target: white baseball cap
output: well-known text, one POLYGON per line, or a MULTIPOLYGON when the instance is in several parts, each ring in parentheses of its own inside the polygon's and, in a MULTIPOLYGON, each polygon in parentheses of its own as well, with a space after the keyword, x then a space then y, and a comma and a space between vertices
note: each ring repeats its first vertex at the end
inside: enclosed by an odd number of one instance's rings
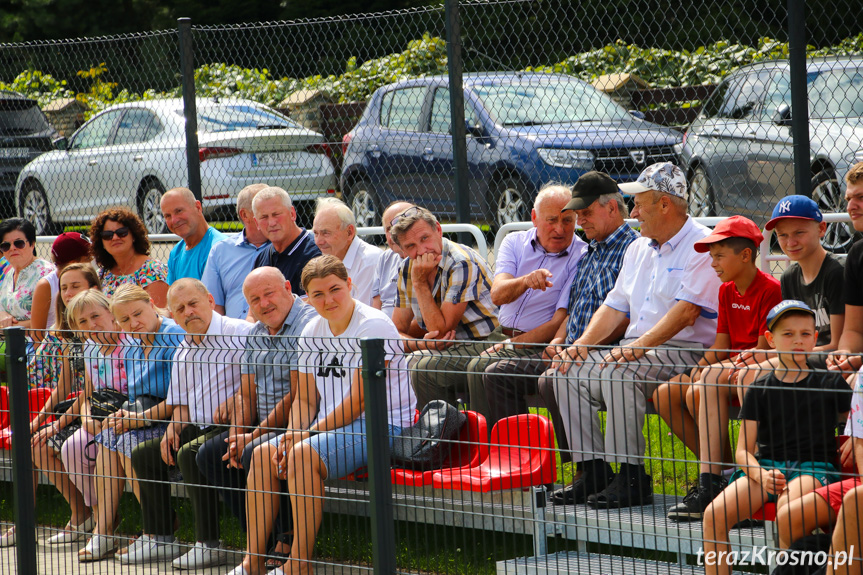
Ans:
POLYGON ((635 182, 617 184, 624 194, 633 195, 652 190, 687 199, 687 182, 682 170, 671 162, 663 162, 650 165, 644 169, 635 182))

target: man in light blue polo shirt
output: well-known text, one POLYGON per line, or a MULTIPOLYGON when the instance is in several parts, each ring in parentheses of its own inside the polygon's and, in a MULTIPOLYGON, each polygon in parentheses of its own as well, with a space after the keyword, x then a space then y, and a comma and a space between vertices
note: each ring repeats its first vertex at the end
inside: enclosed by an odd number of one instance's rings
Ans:
MULTIPOLYGON (((196 460, 198 467, 211 485, 223 488, 220 492, 228 507, 245 528, 245 493, 246 476, 254 447, 284 432, 296 392, 297 372, 297 339, 306 325, 316 314, 313 308, 291 292, 291 286, 277 268, 262 267, 250 272, 243 285, 243 291, 248 301, 252 314, 257 320, 248 338, 241 368, 241 386, 235 398, 231 428, 206 442, 199 450, 196 460)), ((289 512, 281 516, 291 517, 289 512)))
POLYGON ((201 203, 188 188, 175 188, 166 192, 161 199, 160 207, 167 226, 171 232, 181 237, 181 241, 172 249, 169 256, 167 281, 169 285, 182 278, 201 279, 212 246, 227 236, 208 225, 203 213, 201 203))
POLYGON ((468 366, 468 386, 471 409, 489 418, 490 412, 483 380, 484 371, 490 365, 500 360, 530 355, 536 352, 535 347, 511 345, 517 343, 530 344, 549 343, 567 315, 570 286, 575 278, 579 262, 588 246, 574 234, 576 216, 572 211, 562 211, 572 197, 570 188, 560 185, 546 185, 537 195, 531 215, 533 229, 508 234, 498 251, 491 293, 492 302, 499 306, 498 318, 500 325, 495 329, 504 341, 491 346, 468 366))
POLYGON ((201 279, 213 296, 218 314, 245 320, 249 313, 249 307, 243 294, 243 283, 248 274, 254 269, 254 264, 258 254, 268 246, 269 242, 257 226, 252 209, 252 201, 257 193, 268 186, 264 184, 254 184, 244 187, 237 196, 237 214, 244 227, 242 231, 214 245, 211 251, 201 279))

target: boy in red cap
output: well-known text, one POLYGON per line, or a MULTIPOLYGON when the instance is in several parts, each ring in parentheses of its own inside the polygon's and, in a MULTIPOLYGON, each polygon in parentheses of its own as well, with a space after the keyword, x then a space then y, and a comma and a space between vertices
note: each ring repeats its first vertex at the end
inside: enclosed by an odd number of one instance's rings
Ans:
POLYGON ((659 387, 653 395, 655 408, 672 430, 701 461, 698 481, 681 503, 669 509, 668 518, 682 521, 700 520, 707 506, 726 484, 722 474, 722 463, 728 442, 728 411, 730 394, 734 387, 728 383, 734 368, 732 360, 737 352, 753 348, 769 349, 764 335, 766 315, 782 298, 779 281, 758 269, 755 262, 758 247, 764 238, 755 222, 741 216, 732 216, 719 223, 711 235, 695 243, 694 247, 699 253, 710 252, 713 269, 724 283, 720 286, 717 336, 714 344, 692 370, 659 387))

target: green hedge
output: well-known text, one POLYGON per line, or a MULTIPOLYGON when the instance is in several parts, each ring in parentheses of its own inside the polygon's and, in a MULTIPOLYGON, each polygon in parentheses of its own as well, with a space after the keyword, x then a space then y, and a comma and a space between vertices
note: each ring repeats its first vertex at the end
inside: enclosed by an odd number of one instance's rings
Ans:
MULTIPOLYGON (((274 106, 298 89, 319 89, 327 92, 340 102, 363 101, 379 87, 399 80, 447 73, 446 45, 443 39, 425 34, 422 38, 410 41, 405 51, 370 60, 358 65, 355 56, 346 61, 344 73, 339 76, 312 76, 305 78, 273 78, 267 69, 249 69, 222 63, 203 65, 194 72, 198 96, 209 97, 215 96, 245 98, 274 106)), ((553 72, 572 75, 590 81, 602 74, 625 72, 636 74, 653 87, 672 87, 715 83, 740 66, 764 60, 788 58, 788 44, 763 37, 756 47, 719 42, 690 51, 677 51, 628 45, 620 41, 597 49, 571 56, 558 63, 527 68, 528 71, 553 72)), ((91 115, 111 105, 123 102, 181 96, 180 87, 167 92, 146 91, 139 94, 120 89, 103 78, 107 70, 103 63, 76 74, 92 83, 87 93, 75 93, 68 89, 66 81, 35 70, 24 71, 10 83, 0 82, 0 89, 11 89, 36 99, 43 106, 55 99, 73 96, 89 105, 91 115)), ((809 57, 863 54, 863 33, 828 48, 807 50, 809 57)))

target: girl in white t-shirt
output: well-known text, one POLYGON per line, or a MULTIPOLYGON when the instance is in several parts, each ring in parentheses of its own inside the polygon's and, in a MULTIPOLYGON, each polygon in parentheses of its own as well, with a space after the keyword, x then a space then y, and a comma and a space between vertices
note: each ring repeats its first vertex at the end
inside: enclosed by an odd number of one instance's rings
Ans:
POLYGON ((412 424, 415 401, 398 332, 391 320, 382 312, 351 298, 351 281, 342 262, 333 256, 325 255, 313 259, 305 266, 301 278, 310 303, 320 315, 306 326, 298 343, 298 361, 299 383, 296 398, 293 402, 287 433, 256 449, 248 481, 247 501, 248 551, 246 558, 230 575, 257 575, 262 572, 264 557, 278 499, 277 479, 286 479, 293 517, 294 535, 289 561, 283 567, 270 572, 275 575, 307 573, 311 571, 311 557, 323 510, 324 479, 345 477, 367 464, 367 457, 360 339, 365 337, 386 339, 388 430, 390 441, 412 424), (267 453, 271 461, 262 461, 267 453))

